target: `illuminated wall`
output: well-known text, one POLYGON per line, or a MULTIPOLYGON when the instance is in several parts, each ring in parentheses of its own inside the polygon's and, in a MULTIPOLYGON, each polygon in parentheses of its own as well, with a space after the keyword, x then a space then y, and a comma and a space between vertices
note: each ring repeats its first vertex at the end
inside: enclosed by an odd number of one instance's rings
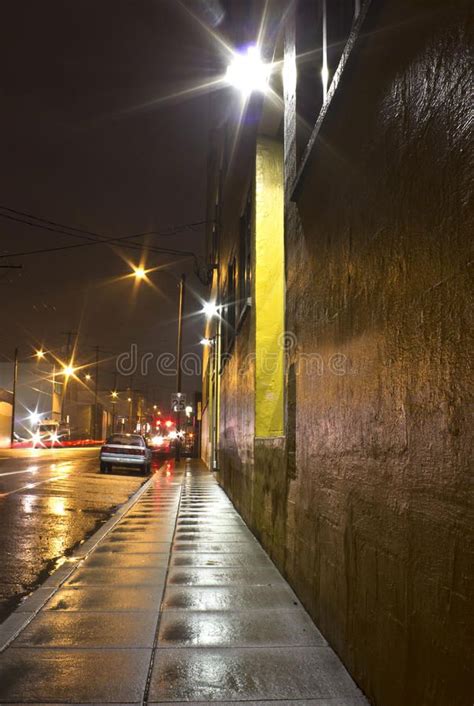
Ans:
POLYGON ((255 324, 255 437, 281 437, 284 432, 284 352, 283 347, 285 286, 284 277, 284 209, 283 180, 283 156, 281 143, 260 137, 257 144, 256 160, 254 231, 254 269, 253 292, 255 324))

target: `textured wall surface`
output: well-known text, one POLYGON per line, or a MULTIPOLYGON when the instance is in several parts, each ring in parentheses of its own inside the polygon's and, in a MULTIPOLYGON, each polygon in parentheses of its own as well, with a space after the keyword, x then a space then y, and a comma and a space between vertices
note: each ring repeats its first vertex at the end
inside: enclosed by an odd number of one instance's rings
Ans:
POLYGON ((221 404, 219 454, 220 480, 229 495, 238 506, 245 518, 252 518, 253 506, 253 491, 255 407, 254 386, 255 370, 251 332, 251 318, 249 312, 235 341, 232 358, 227 362, 221 381, 221 404))
MULTIPOLYGON (((284 572, 320 628, 371 700, 379 706, 469 706, 474 700, 470 670, 472 663, 473 512, 471 490, 472 370, 472 226, 469 130, 470 120, 467 2, 380 1, 372 3, 361 35, 351 55, 321 129, 295 203, 288 204, 286 216, 287 327, 295 336, 289 359, 287 398, 287 441, 253 442, 252 376, 241 377, 235 360, 223 375, 221 461, 223 485, 284 572)), ((291 121, 295 103, 287 96, 285 157, 290 177, 295 171, 291 121)), ((247 331, 236 338, 238 357, 245 352, 247 331)))
POLYGON ((472 704, 472 643, 468 639, 472 605, 472 506, 469 502, 472 416, 471 317, 472 212, 469 208, 469 89, 467 12, 461 3, 381 3, 372 3, 363 35, 350 59, 315 145, 295 206, 289 208, 287 237, 288 323, 297 340, 295 359, 315 355, 320 367, 311 373, 302 370, 296 379, 296 477, 287 485, 287 571, 319 626, 367 694, 380 706, 465 705, 472 704))

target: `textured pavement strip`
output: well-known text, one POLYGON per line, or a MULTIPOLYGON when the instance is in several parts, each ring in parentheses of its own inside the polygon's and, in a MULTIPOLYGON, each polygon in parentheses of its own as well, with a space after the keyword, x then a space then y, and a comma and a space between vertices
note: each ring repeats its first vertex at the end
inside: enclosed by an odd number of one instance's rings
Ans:
POLYGON ((160 472, 88 555, 63 579, 63 583, 43 590, 37 614, 0 656, 0 703, 151 704, 209 703, 314 704, 321 706, 361 706, 367 703, 332 650, 315 627, 298 600, 211 475, 201 464, 187 461, 170 475, 160 472))

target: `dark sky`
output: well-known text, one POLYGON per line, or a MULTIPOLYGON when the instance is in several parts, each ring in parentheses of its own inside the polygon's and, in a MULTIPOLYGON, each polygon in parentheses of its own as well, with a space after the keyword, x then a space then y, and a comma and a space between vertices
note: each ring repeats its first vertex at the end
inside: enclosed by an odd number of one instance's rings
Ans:
MULTIPOLYGON (((0 83, 3 95, 0 117, 1 163, 0 205, 111 236, 168 228, 205 219, 206 154, 209 124, 209 101, 206 95, 186 99, 166 100, 168 95, 215 78, 222 69, 216 45, 176 0, 17 0, 3 3, 0 36, 0 83)), ((138 263, 140 252, 94 245, 64 251, 0 261, 23 264, 23 271, 0 270, 1 315, 0 354, 5 361, 16 344, 26 356, 35 340, 53 348, 65 343, 64 330, 80 330, 78 355, 90 355, 90 346, 99 345, 111 352, 121 352, 136 342, 140 352, 176 351, 177 279, 183 270, 189 280, 186 313, 196 312, 202 306, 192 292, 205 297, 206 291, 196 278, 190 261, 150 275, 159 291, 142 284, 134 297, 132 280, 112 281, 130 271, 124 257, 138 263)), ((75 239, 0 218, 0 254, 81 242, 75 239)), ((204 253, 203 226, 183 233, 149 240, 152 244, 204 253)), ((202 329, 202 318, 193 315, 185 324, 185 350, 200 353, 198 342, 202 329)), ((133 382, 138 387, 163 387, 160 402, 164 405, 174 384, 172 378, 162 380, 150 373, 146 382, 133 382)), ((149 255, 146 262, 148 268, 170 262, 169 256, 149 255)), ((186 380, 188 390, 198 388, 197 378, 186 380)))

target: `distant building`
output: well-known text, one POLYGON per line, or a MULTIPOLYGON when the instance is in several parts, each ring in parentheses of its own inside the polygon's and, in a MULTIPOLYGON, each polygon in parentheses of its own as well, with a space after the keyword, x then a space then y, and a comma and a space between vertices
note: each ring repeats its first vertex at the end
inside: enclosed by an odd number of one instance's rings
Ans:
MULTIPOLYGON (((20 360, 18 364, 18 375, 16 393, 15 433, 21 438, 29 438, 32 430, 40 418, 46 418, 60 420, 61 416, 61 394, 62 388, 53 365, 46 362, 27 362, 20 360)), ((13 388, 13 363, 2 363, 0 365, 0 390, 3 390, 0 410, 0 414, 3 420, 0 436, 4 437, 6 428, 5 418, 9 418, 7 435, 9 442, 10 436, 12 392, 13 388)))

